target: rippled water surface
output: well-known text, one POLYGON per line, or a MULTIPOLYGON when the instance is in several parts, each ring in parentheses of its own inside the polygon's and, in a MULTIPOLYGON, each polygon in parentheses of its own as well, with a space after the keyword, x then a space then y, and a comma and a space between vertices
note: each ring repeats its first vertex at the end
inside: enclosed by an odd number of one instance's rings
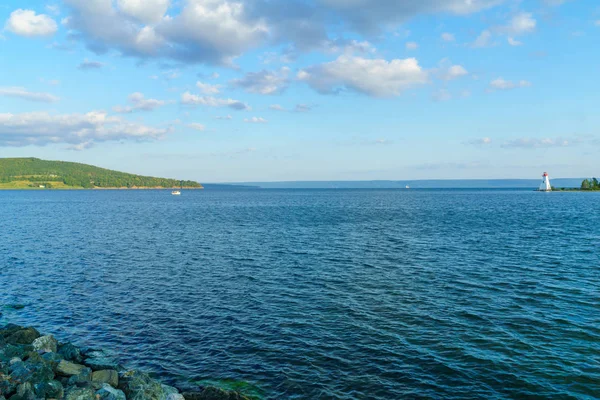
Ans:
POLYGON ((25 303, 25 310, 1 309, 0 321, 34 325, 63 339, 114 349, 126 365, 146 368, 173 380, 230 379, 249 382, 268 399, 535 398, 600 398, 600 193, 539 193, 523 191, 210 191, 184 192, 180 198, 163 191, 0 191, 0 304, 25 303))

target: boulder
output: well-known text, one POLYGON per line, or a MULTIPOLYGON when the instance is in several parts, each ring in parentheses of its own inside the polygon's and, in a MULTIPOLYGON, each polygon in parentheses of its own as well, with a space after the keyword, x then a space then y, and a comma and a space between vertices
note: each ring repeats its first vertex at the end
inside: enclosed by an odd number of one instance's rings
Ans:
POLYGON ((37 396, 41 398, 50 399, 62 399, 64 395, 64 390, 63 386, 60 382, 56 380, 52 380, 52 381, 40 383, 35 386, 35 391, 37 396))
POLYGON ((76 387, 72 387, 67 390, 65 397, 65 400, 96 400, 96 396, 94 390, 90 387, 82 387, 84 388, 76 387))
POLYGON ((103 384, 101 389, 96 392, 96 396, 101 400, 126 400, 126 397, 123 391, 114 388, 108 384, 103 384))
POLYGON ((59 362, 56 368, 57 373, 64 376, 69 376, 78 375, 87 368, 86 366, 74 363, 64 360, 59 362))
POLYGON ((162 384, 145 373, 137 371, 128 371, 122 375, 119 387, 126 395, 128 400, 184 400, 176 388, 165 385, 162 384))
POLYGON ((68 381, 68 386, 71 386, 86 382, 90 384, 92 377, 92 371, 90 368, 84 367, 79 374, 71 376, 68 381))
POLYGON ((3 395, 7 395, 7 396, 15 391, 17 387, 17 382, 10 377, 8 374, 0 373, 0 396, 3 395))
POLYGON ((70 343, 67 343, 59 346, 58 353, 62 355, 64 358, 66 360, 78 363, 82 363, 83 359, 81 352, 77 347, 70 343))
POLYGON ((34 328, 31 327, 27 328, 23 328, 14 330, 7 338, 6 336, 6 342, 10 344, 21 345, 27 345, 31 344, 36 339, 40 337, 40 333, 34 328))
POLYGON ((105 370, 110 369, 120 371, 120 367, 117 361, 111 356, 103 351, 94 350, 86 353, 86 357, 83 363, 94 370, 105 370))
POLYGON ((11 379, 17 382, 22 383, 30 382, 35 384, 49 381, 54 379, 54 373, 51 367, 43 362, 41 363, 25 361, 19 361, 21 362, 16 362, 9 367, 10 375, 11 379))
POLYGON ((20 399, 27 400, 34 400, 37 398, 36 397, 33 386, 29 381, 18 386, 17 391, 17 395, 20 399))
POLYGON ((63 356, 61 354, 57 353, 46 353, 42 355, 42 359, 52 367, 55 372, 59 363, 63 360, 63 356))
POLYGON ((229 391, 222 389, 214 387, 207 387, 200 392, 187 392, 183 393, 183 397, 187 400, 250 400, 248 397, 234 391, 229 391))
POLYGON ((106 383, 113 387, 118 387, 119 382, 117 370, 101 370, 93 372, 92 377, 92 381, 102 383, 106 383))
POLYGON ((56 339, 51 335, 42 336, 34 340, 32 344, 35 351, 39 351, 45 353, 56 353, 57 351, 58 343, 56 339))

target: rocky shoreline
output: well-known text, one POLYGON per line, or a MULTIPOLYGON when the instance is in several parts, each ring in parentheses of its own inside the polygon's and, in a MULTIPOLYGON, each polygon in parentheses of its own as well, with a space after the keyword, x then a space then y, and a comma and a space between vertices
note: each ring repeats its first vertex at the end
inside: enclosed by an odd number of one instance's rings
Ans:
POLYGON ((40 399, 91 400, 251 400, 240 393, 213 387, 193 387, 184 391, 162 383, 145 372, 125 369, 117 361, 102 350, 79 348, 70 343, 60 343, 51 335, 43 335, 34 328, 9 324, 0 328, 0 400, 36 400, 40 399))

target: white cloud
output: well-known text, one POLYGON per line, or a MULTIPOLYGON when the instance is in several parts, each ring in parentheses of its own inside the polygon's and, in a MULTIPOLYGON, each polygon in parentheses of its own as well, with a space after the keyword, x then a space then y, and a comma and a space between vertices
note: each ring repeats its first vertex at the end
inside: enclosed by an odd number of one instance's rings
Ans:
POLYGON ((278 104, 274 104, 269 106, 269 109, 276 111, 287 111, 287 109, 282 106, 278 104))
POLYGON ((520 41, 516 40, 513 38, 512 37, 508 37, 507 42, 508 40, 509 45, 514 46, 521 46, 523 43, 520 41))
POLYGON ((500 77, 491 81, 488 90, 492 91, 497 90, 508 90, 518 88, 528 87, 532 85, 529 81, 523 80, 516 82, 508 81, 500 77))
POLYGON ((128 100, 133 105, 129 106, 117 106, 113 107, 113 111, 119 113, 131 113, 137 111, 152 111, 166 104, 166 102, 161 100, 153 99, 146 99, 144 95, 139 92, 135 92, 128 96, 128 100))
POLYGON ((444 65, 447 63, 443 61, 440 69, 439 70, 438 75, 440 79, 448 81, 457 79, 468 75, 468 71, 464 67, 460 65, 444 65))
POLYGON ((438 90, 432 94, 432 99, 435 101, 439 102, 448 101, 452 99, 452 96, 447 89, 440 89, 438 90))
POLYGON ((203 94, 210 95, 221 93, 220 92, 221 85, 215 85, 204 83, 200 81, 199 80, 196 84, 196 85, 203 94))
POLYGON ((483 138, 474 139, 467 142, 467 144, 478 146, 485 146, 490 145, 494 142, 493 141, 491 138, 487 137, 483 137, 483 138))
POLYGON ((200 96, 192 94, 189 92, 185 92, 182 96, 181 103, 185 105, 199 105, 211 107, 229 107, 236 110, 250 110, 251 108, 246 104, 238 100, 217 98, 210 96, 200 96))
POLYGON ((574 144, 574 143, 566 139, 558 137, 560 138, 520 138, 507 141, 501 147, 508 148, 523 148, 527 149, 538 148, 565 147, 567 147, 574 144))
POLYGON ((225 115, 227 116, 218 116, 214 117, 214 119, 219 120, 231 120, 234 118, 230 115, 225 115))
POLYGON ((297 112, 308 112, 312 111, 313 107, 312 105, 304 104, 297 104, 295 107, 294 111, 297 112))
POLYGON ((441 34, 441 39, 446 42, 453 42, 455 41, 455 37, 453 34, 445 32, 441 34))
POLYGON ((191 123, 187 125, 187 126, 195 130, 199 131, 203 131, 206 129, 205 125, 198 123, 191 123))
POLYGON ((248 92, 266 95, 271 95, 283 92, 289 85, 290 81, 288 76, 290 71, 289 67, 284 67, 277 71, 270 71, 264 70, 257 72, 251 72, 246 74, 243 78, 232 80, 231 84, 236 87, 242 88, 248 92))
POLYGON ((299 80, 303 81, 319 92, 328 94, 335 93, 343 89, 350 90, 376 97, 388 97, 399 96, 403 91, 429 82, 429 77, 427 72, 421 68, 416 58, 396 59, 389 61, 382 59, 369 59, 358 57, 341 56, 334 61, 309 67, 300 71, 297 76, 299 80))
POLYGON ((20 87, 0 87, 0 96, 4 96, 9 97, 18 98, 31 101, 40 102, 51 103, 56 102, 60 100, 60 98, 48 93, 35 92, 31 92, 24 88, 20 87))
POLYGON ((80 64, 79 64, 77 68, 81 70, 89 70, 100 69, 105 65, 102 63, 97 61, 93 61, 86 59, 80 64))
POLYGON ((533 32, 535 30, 537 23, 533 17, 531 13, 520 12, 511 19, 508 24, 497 29, 500 31, 500 32, 511 36, 516 36, 525 34, 533 32))
POLYGON ((473 13, 504 3, 506 0, 430 0, 408 1, 374 0, 319 0, 319 2, 335 11, 352 24, 358 31, 371 33, 379 31, 390 25, 395 26, 418 14, 449 13, 464 15, 473 13))
POLYGON ((323 42, 322 46, 322 50, 326 53, 334 54, 337 53, 342 53, 347 55, 358 54, 372 54, 376 52, 376 48, 368 41, 362 41, 352 40, 338 39, 336 40, 327 40, 323 42))
POLYGON ((476 38, 477 39, 473 42, 472 47, 477 48, 482 48, 489 47, 492 45, 491 38, 492 40, 492 35, 490 31, 489 30, 485 30, 476 38))
POLYGON ((117 117, 110 116, 104 112, 95 111, 84 114, 52 114, 45 112, 36 112, 16 114, 5 113, 0 115, 0 146, 19 146, 36 145, 41 146, 54 143, 65 143, 82 148, 91 146, 94 142, 117 141, 126 140, 143 141, 159 139, 171 131, 168 129, 160 129, 136 123, 132 123, 117 117))
POLYGON ((414 42, 408 42, 405 44, 405 48, 408 50, 414 50, 418 49, 419 46, 418 43, 414 42))
POLYGON ((251 123, 264 124, 268 122, 266 119, 259 117, 251 117, 253 118, 245 119, 244 118, 244 122, 249 123, 251 123))
POLYGON ((49 36, 54 34, 58 29, 57 23, 50 17, 44 14, 37 14, 32 10, 19 9, 12 12, 5 25, 6 30, 21 36, 31 37, 38 36, 49 36))
POLYGON ((599 27, 600 27, 600 20, 596 20, 594 24, 599 27))
POLYGON ((253 17, 246 7, 245 2, 232 0, 187 0, 170 8, 167 0, 119 0, 116 8, 111 0, 64 0, 72 12, 67 27, 77 32, 86 43, 88 48, 96 52, 105 52, 111 49, 115 49, 126 55, 145 59, 150 58, 169 59, 186 63, 203 63, 232 65, 233 59, 266 40, 268 36, 268 28, 263 18, 253 17))
POLYGON ((124 14, 132 17, 145 24, 150 24, 160 22, 170 5, 170 0, 117 0, 118 7, 124 14))

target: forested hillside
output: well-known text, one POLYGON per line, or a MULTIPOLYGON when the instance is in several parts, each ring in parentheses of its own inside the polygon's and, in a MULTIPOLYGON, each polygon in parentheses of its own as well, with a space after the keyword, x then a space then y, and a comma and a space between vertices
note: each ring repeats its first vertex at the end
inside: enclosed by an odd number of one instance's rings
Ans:
POLYGON ((84 164, 58 161, 47 161, 35 158, 0 158, 0 188, 37 188, 41 187, 48 188, 170 188, 179 187, 180 183, 187 188, 203 188, 200 184, 196 182, 143 176, 114 171, 84 164))

